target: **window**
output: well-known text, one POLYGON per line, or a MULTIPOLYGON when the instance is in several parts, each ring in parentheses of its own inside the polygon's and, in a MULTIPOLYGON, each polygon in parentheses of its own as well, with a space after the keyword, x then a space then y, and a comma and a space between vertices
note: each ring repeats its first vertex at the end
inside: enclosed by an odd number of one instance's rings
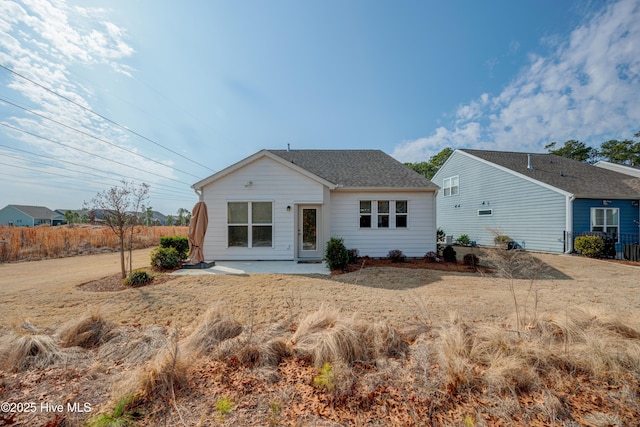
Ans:
POLYGON ((370 201, 360 201, 360 228, 371 228, 371 224, 372 208, 371 210, 372 202, 370 201))
POLYGON ((443 192, 444 197, 454 196, 459 194, 459 176, 455 176, 448 178, 444 179, 443 184, 443 192))
POLYGON ((617 241, 619 232, 619 208, 591 208, 591 232, 599 232, 606 233, 611 236, 617 241))
POLYGON ((377 219, 378 228, 389 228, 389 201, 377 201, 377 219))
POLYGON ((480 216, 492 216, 492 209, 481 209, 480 211, 479 209, 477 215, 480 216))
POLYGON ((396 217, 396 228, 407 228, 407 200, 401 201, 395 201, 396 217))
POLYGON ((273 215, 272 206, 272 202, 228 202, 228 247, 272 247, 273 215))
POLYGON ((359 202, 360 228, 393 228, 395 223, 395 228, 407 228, 408 202, 404 200, 395 201, 391 200, 364 200, 359 202))

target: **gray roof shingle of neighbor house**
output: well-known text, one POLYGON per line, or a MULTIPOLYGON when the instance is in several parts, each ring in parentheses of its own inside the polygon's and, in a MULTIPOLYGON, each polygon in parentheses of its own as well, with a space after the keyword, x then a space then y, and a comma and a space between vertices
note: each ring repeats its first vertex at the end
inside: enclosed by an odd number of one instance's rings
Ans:
POLYGON ((269 152, 282 158, 320 177, 341 187, 352 188, 370 188, 368 187, 403 189, 411 188, 430 189, 438 189, 437 185, 380 150, 268 150, 269 152))
POLYGON ((37 206, 15 205, 9 205, 19 210, 25 214, 33 218, 38 219, 51 219, 55 218, 59 216, 59 214, 53 211, 46 207, 37 206))
POLYGON ((640 198, 640 179, 571 159, 551 154, 531 154, 523 152, 510 152, 461 149, 459 150, 477 157, 570 193, 578 197, 593 198, 640 198), (531 168, 528 167, 529 155, 531 160, 531 168))

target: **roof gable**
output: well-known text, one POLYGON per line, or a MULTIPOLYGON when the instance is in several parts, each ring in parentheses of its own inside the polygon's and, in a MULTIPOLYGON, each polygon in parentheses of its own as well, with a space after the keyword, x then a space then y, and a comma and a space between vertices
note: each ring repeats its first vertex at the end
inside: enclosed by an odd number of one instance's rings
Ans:
POLYGON ((192 185, 191 187, 196 190, 202 189, 203 187, 212 183, 239 170, 248 165, 262 158, 268 158, 307 177, 320 183, 332 189, 335 189, 335 184, 315 175, 304 169, 280 157, 273 154, 267 150, 262 150, 226 168, 221 170, 206 178, 192 185))
POLYGON ((480 150, 460 149, 461 152, 493 164, 533 181, 552 187, 580 198, 640 198, 640 179, 571 159, 551 154, 491 151, 480 150), (529 169, 529 158, 531 167, 529 169))
POLYGON ((263 150, 193 185, 192 188, 198 189, 227 175, 260 158, 265 156, 304 175, 322 183, 331 189, 340 188, 367 189, 410 189, 437 190, 437 186, 425 177, 417 173, 380 150, 263 150))

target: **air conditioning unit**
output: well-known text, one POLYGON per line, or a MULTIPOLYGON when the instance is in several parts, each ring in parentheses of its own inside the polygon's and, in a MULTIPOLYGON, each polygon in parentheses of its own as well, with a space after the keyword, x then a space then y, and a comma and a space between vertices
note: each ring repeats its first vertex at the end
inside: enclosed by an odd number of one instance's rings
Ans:
POLYGON ((447 235, 445 239, 446 246, 447 245, 452 245, 453 243, 453 236, 451 235, 447 235))

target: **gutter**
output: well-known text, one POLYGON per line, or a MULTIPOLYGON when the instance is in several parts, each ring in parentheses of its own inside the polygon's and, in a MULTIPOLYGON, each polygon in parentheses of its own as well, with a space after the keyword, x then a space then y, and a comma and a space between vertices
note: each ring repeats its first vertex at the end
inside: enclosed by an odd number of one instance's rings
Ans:
POLYGON ((566 198, 566 205, 565 212, 566 210, 565 229, 566 233, 565 237, 566 239, 565 244, 567 247, 564 254, 570 254, 573 250, 573 203, 576 198, 576 195, 568 195, 566 198))

